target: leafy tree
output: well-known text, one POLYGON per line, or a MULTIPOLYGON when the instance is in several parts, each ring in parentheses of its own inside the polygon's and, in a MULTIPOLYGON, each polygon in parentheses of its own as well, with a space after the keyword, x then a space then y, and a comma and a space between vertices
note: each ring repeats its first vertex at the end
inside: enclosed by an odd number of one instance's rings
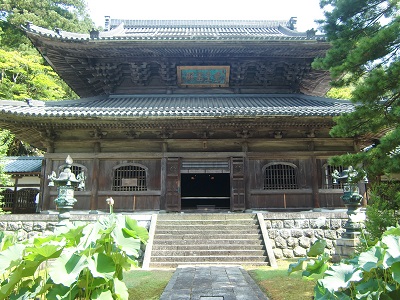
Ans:
MULTIPOLYGON (((328 40, 332 46, 325 57, 314 62, 313 67, 329 70, 333 77, 333 86, 338 87, 352 87, 351 99, 356 105, 354 112, 336 118, 337 124, 330 133, 335 136, 360 137, 370 136, 377 139, 369 142, 372 146, 363 151, 338 157, 332 158, 332 164, 362 166, 368 174, 368 178, 373 181, 379 181, 381 175, 388 175, 400 173, 400 63, 399 55, 400 43, 400 0, 321 0, 319 5, 326 10, 325 19, 320 22, 328 40)), ((400 190, 400 184, 395 182, 386 188, 391 188, 394 192, 400 190)), ((385 209, 393 210, 397 208, 385 206, 385 209)))
MULTIPOLYGON (((0 4, 0 99, 22 100, 28 98, 44 100, 50 100, 73 99, 78 97, 51 68, 33 47, 21 29, 28 20, 36 25, 51 29, 58 28, 65 30, 79 32, 87 32, 92 28, 93 24, 87 12, 85 0, 64 0, 60 1, 50 0, 2 0, 0 4)), ((7 155, 19 155, 36 154, 37 151, 24 142, 15 139, 10 145, 7 155)))
MULTIPOLYGON (((0 161, 5 156, 8 149, 8 143, 10 142, 8 136, 9 136, 9 132, 4 130, 0 130, 0 161)), ((3 186, 7 185, 9 182, 9 176, 5 174, 3 164, 0 163, 0 187, 3 186)), ((0 214, 3 214, 4 212, 2 208, 2 204, 3 204, 1 201, 3 197, 2 194, 3 190, 4 189, 0 188, 0 214)))
POLYGON ((14 49, 19 47, 22 44, 27 44, 27 41, 19 27, 29 21, 39 26, 51 29, 58 28, 69 31, 80 32, 86 32, 91 29, 93 23, 87 12, 86 3, 84 0, 63 0, 59 1, 51 0, 2 0, 0 11, 3 12, 5 22, 0 23, 4 32, 7 32, 6 38, 2 38, 4 43, 14 49))

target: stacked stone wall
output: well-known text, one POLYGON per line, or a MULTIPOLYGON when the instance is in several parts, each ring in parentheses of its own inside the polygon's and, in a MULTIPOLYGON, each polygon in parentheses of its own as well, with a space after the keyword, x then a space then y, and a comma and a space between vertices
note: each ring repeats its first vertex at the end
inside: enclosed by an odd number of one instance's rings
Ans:
MULTIPOLYGON (((58 223, 58 215, 54 214, 8 214, 0 216, 0 231, 7 233, 17 233, 18 240, 21 241, 25 239, 40 235, 47 235, 53 232, 58 223)), ((71 222, 83 222, 88 223, 97 221, 100 217, 106 214, 71 214, 71 222)), ((139 225, 148 228, 150 225, 151 215, 133 214, 129 214, 130 217, 137 220, 139 225)))
POLYGON ((347 220, 347 215, 345 211, 337 212, 318 212, 296 213, 265 213, 263 214, 267 231, 272 244, 273 251, 277 259, 286 258, 302 257, 306 255, 307 251, 314 241, 318 239, 324 239, 327 243, 327 251, 331 254, 335 254, 336 241, 341 237, 345 230, 344 226, 347 220))

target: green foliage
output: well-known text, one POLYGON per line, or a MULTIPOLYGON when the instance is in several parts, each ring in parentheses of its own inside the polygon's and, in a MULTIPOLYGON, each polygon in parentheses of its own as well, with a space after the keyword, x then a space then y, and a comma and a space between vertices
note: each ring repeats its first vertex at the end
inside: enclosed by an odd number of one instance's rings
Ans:
POLYGON ((365 224, 365 228, 368 234, 366 236, 366 242, 369 244, 378 240, 379 240, 386 228, 396 226, 400 218, 400 189, 397 182, 384 182, 377 185, 373 185, 370 192, 369 204, 366 211, 367 218, 365 224))
POLYGON ((4 166, 1 162, 2 158, 6 156, 10 142, 9 136, 9 132, 4 130, 0 130, 0 215, 5 213, 4 212, 2 208, 3 203, 1 201, 3 197, 1 193, 2 193, 3 189, 2 190, 1 186, 5 186, 10 184, 9 177, 4 171, 4 166))
MULTIPOLYGON (((333 136, 344 137, 357 137, 364 142, 361 148, 373 144, 374 148, 356 153, 332 158, 330 162, 332 165, 355 166, 361 166, 366 172, 370 182, 379 182, 382 175, 400 174, 400 58, 399 54, 400 42, 399 34, 400 30, 400 0, 320 0, 321 8, 326 8, 325 19, 320 22, 325 33, 332 46, 325 57, 315 61, 312 66, 330 71, 333 77, 333 83, 335 87, 351 89, 351 100, 356 104, 354 112, 336 118, 337 125, 330 131, 333 136)), ((370 225, 366 227, 374 238, 378 237, 377 232, 381 232, 388 225, 394 225, 391 219, 393 214, 389 214, 388 219, 381 218, 379 223, 378 217, 390 211, 385 209, 384 201, 394 201, 397 197, 393 191, 391 197, 387 197, 387 186, 383 183, 381 187, 375 186, 374 194, 371 198, 372 207, 369 211, 370 225)), ((400 191, 400 183, 396 182, 389 187, 394 191, 400 191)))
POLYGON ((333 136, 358 136, 366 134, 379 136, 388 131, 388 133, 371 153, 360 155, 354 157, 355 162, 363 162, 370 177, 400 170, 400 154, 388 158, 388 153, 395 151, 399 147, 400 95, 400 83, 398 79, 400 75, 400 63, 398 53, 400 42, 398 34, 400 27, 400 8, 398 0, 356 0, 352 1, 338 0, 321 0, 321 7, 333 7, 325 13, 325 20, 320 22, 332 47, 325 57, 314 62, 314 67, 330 70, 334 80, 333 84, 340 87, 354 87, 351 100, 358 105, 353 113, 336 118, 337 124, 332 131, 333 136))
POLYGON ((94 223, 80 226, 76 225, 58 228, 54 234, 49 236, 36 238, 17 243, 10 237, 0 234, 0 272, 3 276, 0 288, 0 299, 128 299, 128 293, 126 285, 122 282, 124 270, 129 270, 132 265, 137 265, 138 259, 142 255, 141 246, 147 242, 148 236, 147 230, 137 225, 136 221, 126 216, 112 214, 94 223))
POLYGON ((22 54, 17 51, 8 51, 0 49, 0 70, 1 74, 0 79, 0 98, 5 99, 10 99, 21 100, 29 98, 46 100, 63 99, 71 94, 65 89, 61 80, 55 72, 48 66, 44 65, 44 62, 42 58, 36 54, 22 54))
MULTIPOLYGON (((329 261, 325 260, 324 262, 326 270, 322 278, 318 280, 314 290, 314 299, 386 299, 390 300, 399 299, 400 295, 400 227, 393 227, 385 231, 381 240, 367 250, 350 260, 344 260, 338 264, 330 266, 329 261)), ((307 266, 308 273, 303 271, 303 276, 310 277, 316 273, 312 267, 307 266)), ((298 267, 299 263, 290 266, 289 272, 303 270, 298 267)), ((301 264, 305 263, 303 258, 301 264)), ((319 257, 325 256, 320 254, 319 257)))

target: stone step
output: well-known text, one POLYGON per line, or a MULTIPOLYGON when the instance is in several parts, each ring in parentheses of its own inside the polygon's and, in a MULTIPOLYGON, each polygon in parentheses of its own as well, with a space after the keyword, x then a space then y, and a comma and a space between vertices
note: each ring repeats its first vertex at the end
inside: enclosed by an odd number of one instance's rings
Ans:
POLYGON ((238 220, 158 220, 157 223, 157 227, 167 225, 177 225, 181 226, 194 225, 213 225, 220 226, 236 224, 245 226, 248 225, 256 225, 257 223, 255 219, 250 219, 240 220, 236 219, 238 220))
POLYGON ((152 261, 150 265, 152 269, 153 268, 161 268, 159 269, 168 268, 177 268, 178 266, 185 265, 207 266, 230 265, 252 266, 269 266, 269 262, 243 262, 232 261, 230 262, 196 262, 197 263, 189 262, 159 262, 153 263, 152 261))
MULTIPOLYGON (((228 245, 261 245, 263 244, 262 240, 258 239, 246 239, 242 237, 238 239, 228 239, 224 238, 212 239, 208 239, 206 240, 209 245, 217 245, 221 244, 228 245)), ((205 239, 203 238, 195 238, 188 240, 181 239, 177 240, 170 237, 168 238, 158 238, 154 241, 153 246, 154 248, 158 245, 204 245, 205 239)))
POLYGON ((221 263, 224 262, 231 262, 236 261, 237 264, 253 262, 266 262, 266 257, 261 255, 262 256, 227 256, 223 255, 205 256, 152 256, 151 261, 155 263, 160 262, 173 262, 177 263, 186 262, 190 262, 194 263, 201 262, 208 262, 212 263, 217 262, 221 263))
POLYGON ((157 225, 156 232, 163 231, 174 231, 172 230, 181 231, 183 230, 188 231, 236 231, 234 230, 247 231, 258 230, 258 226, 256 225, 244 225, 240 224, 222 225, 204 225, 194 224, 186 225, 188 224, 177 225, 173 225, 159 224, 161 225, 157 225))
POLYGON ((223 249, 225 250, 156 250, 152 252, 153 257, 161 256, 164 257, 169 256, 180 257, 184 257, 188 256, 193 257, 221 256, 232 257, 243 257, 248 256, 253 257, 258 256, 262 256, 266 255, 265 250, 252 250, 248 249, 244 250, 229 250, 223 249))
POLYGON ((189 251, 200 250, 224 250, 228 251, 233 250, 264 250, 265 246, 261 245, 261 241, 256 244, 242 243, 244 244, 222 244, 224 243, 218 244, 219 243, 211 244, 205 244, 183 245, 169 244, 160 245, 162 244, 153 245, 152 249, 153 251, 166 250, 172 251, 177 250, 185 250, 189 251))
POLYGON ((262 232, 256 228, 243 228, 239 227, 241 228, 217 229, 218 228, 212 229, 207 229, 201 230, 201 228, 197 229, 192 229, 188 228, 177 230, 160 229, 156 229, 155 235, 156 233, 157 237, 159 235, 168 235, 168 234, 177 236, 178 237, 188 235, 210 236, 215 234, 222 235, 230 234, 241 235, 253 234, 257 233, 259 234, 262 232))
POLYGON ((186 240, 196 239, 200 238, 205 239, 243 239, 244 237, 247 239, 261 239, 263 235, 257 233, 253 234, 245 234, 245 236, 242 234, 231 233, 227 233, 219 234, 214 232, 209 234, 201 234, 201 235, 190 233, 179 235, 173 233, 167 234, 160 234, 156 232, 154 236, 154 240, 161 239, 172 239, 177 241, 186 240))
POLYGON ((170 220, 239 220, 237 219, 245 220, 254 219, 256 215, 252 214, 246 214, 242 213, 234 214, 236 213, 226 214, 187 214, 182 213, 180 214, 160 214, 158 215, 158 219, 159 221, 170 220))

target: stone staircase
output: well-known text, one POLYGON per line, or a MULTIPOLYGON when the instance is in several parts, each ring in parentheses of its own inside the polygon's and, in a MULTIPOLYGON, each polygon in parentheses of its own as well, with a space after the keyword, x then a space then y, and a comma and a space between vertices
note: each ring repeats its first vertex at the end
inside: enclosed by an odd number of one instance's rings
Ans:
POLYGON ((157 219, 149 264, 150 268, 174 268, 180 265, 211 265, 215 264, 230 265, 268 265, 268 258, 261 231, 257 218, 255 214, 217 213, 213 214, 158 214, 157 219))

